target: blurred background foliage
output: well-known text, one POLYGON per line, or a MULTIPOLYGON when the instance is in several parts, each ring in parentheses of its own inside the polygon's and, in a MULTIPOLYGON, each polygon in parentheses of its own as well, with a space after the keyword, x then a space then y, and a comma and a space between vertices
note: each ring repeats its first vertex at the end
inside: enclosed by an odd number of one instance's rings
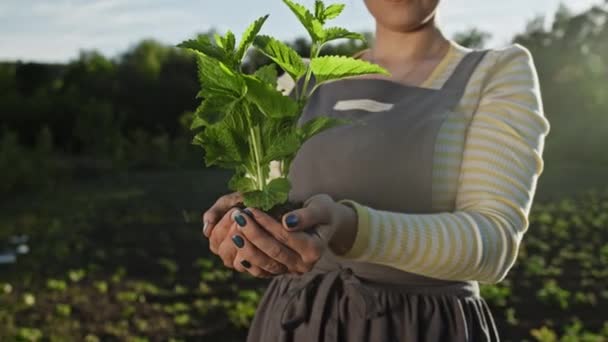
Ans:
MULTIPOLYGON (((187 118, 196 106, 197 81, 194 58, 184 51, 146 39, 116 58, 110 59, 95 51, 82 51, 78 59, 65 64, 50 64, 11 62, 0 62, 0 113, 5 137, 16 133, 20 145, 33 148, 41 134, 50 134, 54 151, 65 156, 80 156, 107 162, 108 166, 135 167, 148 163, 155 165, 201 167, 200 151, 179 151, 178 157, 172 152, 189 147, 174 139, 188 138, 187 118), (158 149, 163 153, 173 155, 174 160, 166 161, 155 154, 158 149), (145 158, 146 145, 151 149, 145 158)), ((608 154, 602 153, 608 134, 608 96, 606 84, 608 44, 605 9, 598 6, 575 16, 563 5, 555 16, 553 26, 548 29, 543 25, 544 18, 539 17, 529 22, 527 29, 512 40, 523 45, 532 52, 539 75, 545 110, 553 129, 546 145, 545 157, 549 164, 566 159, 574 163, 607 163, 608 154)), ((483 48, 490 35, 475 28, 456 34, 453 38, 464 46, 483 48)), ((328 46, 322 53, 350 55, 366 46, 358 42, 349 41, 328 46)), ((251 49, 244 67, 248 72, 271 61, 256 51, 251 49)), ((288 43, 304 56, 308 56, 310 47, 306 39, 299 38, 288 43)), ((204 34, 213 36, 213 30, 204 34)), ((368 32, 370 42, 374 37, 368 32)))
MULTIPOLYGON (((229 174, 221 170, 204 168, 203 150, 190 144, 193 134, 188 130, 199 86, 193 56, 153 40, 144 40, 114 59, 94 51, 83 51, 78 58, 66 64, 0 62, 0 258, 18 254, 17 262, 0 264, 0 340, 201 340, 241 340, 266 282, 226 270, 200 237, 200 213, 225 192, 229 174)), ((526 29, 512 39, 531 50, 538 73, 546 113, 552 127, 544 150, 545 170, 539 182, 529 231, 517 264, 504 283, 482 289, 497 318, 505 340, 572 341, 605 341, 608 337, 608 317, 599 314, 608 302, 608 292, 600 285, 608 280, 608 98, 608 7, 599 5, 575 15, 562 5, 551 27, 545 27, 543 16, 530 21, 526 29)), ((473 27, 452 37, 465 47, 484 48, 491 35, 473 27)), ((321 54, 351 55, 367 46, 350 41, 328 46, 321 54)), ((243 68, 249 72, 272 61, 252 49, 243 68)), ((305 57, 311 49, 306 39, 300 38, 288 43, 305 57)), ((213 36, 214 30, 202 34, 213 36)))

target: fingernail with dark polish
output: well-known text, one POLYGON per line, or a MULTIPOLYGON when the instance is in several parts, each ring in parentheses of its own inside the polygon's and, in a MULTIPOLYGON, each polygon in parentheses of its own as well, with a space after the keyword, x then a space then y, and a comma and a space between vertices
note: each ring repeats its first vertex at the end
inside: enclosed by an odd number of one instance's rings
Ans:
POLYGON ((253 218, 253 214, 252 213, 249 209, 245 208, 244 210, 243 208, 243 212, 244 212, 251 218, 253 218))
POLYGON ((246 260, 242 260, 241 263, 242 266, 246 268, 250 268, 251 266, 251 264, 246 260))
POLYGON ((238 214, 235 214, 234 218, 237 223, 240 227, 244 227, 246 225, 246 221, 244 217, 241 215, 237 213, 238 214))
POLYGON ((291 228, 295 227, 298 223, 298 219, 296 215, 295 214, 291 214, 289 215, 288 215, 285 221, 286 221, 287 226, 291 228))
POLYGON ((234 235, 232 238, 232 239, 234 243, 238 248, 242 248, 244 245, 244 241, 242 237, 238 235, 234 235))

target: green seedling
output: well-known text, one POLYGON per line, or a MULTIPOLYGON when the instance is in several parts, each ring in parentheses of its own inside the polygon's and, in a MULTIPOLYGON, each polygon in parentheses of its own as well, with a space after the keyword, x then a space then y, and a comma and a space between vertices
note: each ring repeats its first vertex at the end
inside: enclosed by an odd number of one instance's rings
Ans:
POLYGON ((195 52, 201 89, 197 96, 202 100, 194 115, 190 128, 197 131, 192 143, 205 149, 205 164, 234 170, 234 174, 228 183, 228 187, 243 194, 245 206, 254 207, 268 211, 287 202, 291 185, 287 177, 291 163, 300 147, 306 140, 323 131, 351 121, 323 116, 310 120, 299 127, 297 123, 310 96, 324 83, 347 77, 368 74, 390 74, 378 65, 350 57, 338 56, 318 56, 324 45, 337 39, 356 39, 365 42, 365 38, 360 34, 338 27, 327 27, 327 22, 337 17, 344 9, 344 4, 334 4, 327 6, 321 1, 316 1, 313 11, 291 0, 283 0, 309 34, 312 41, 309 63, 304 63, 303 58, 288 45, 270 36, 258 34, 269 16, 263 16, 256 20, 247 28, 238 44, 233 33, 229 31, 224 35, 215 34, 214 40, 204 35, 183 42, 177 46, 195 52), (252 75, 244 73, 242 64, 248 50, 252 45, 275 63, 258 68, 252 75), (292 94, 285 94, 277 89, 278 72, 276 64, 298 84, 292 94), (271 165, 278 165, 278 172, 271 172, 271 165), (309 87, 313 75, 315 85, 309 87))

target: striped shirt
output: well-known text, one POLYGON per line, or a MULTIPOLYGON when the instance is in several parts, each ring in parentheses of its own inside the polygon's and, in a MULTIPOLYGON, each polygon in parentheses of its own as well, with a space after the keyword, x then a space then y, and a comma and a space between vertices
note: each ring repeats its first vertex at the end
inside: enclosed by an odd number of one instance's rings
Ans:
MULTIPOLYGON (((543 170, 542 156, 545 138, 551 127, 544 115, 538 78, 531 53, 518 43, 490 50, 470 78, 461 101, 453 111, 459 115, 450 115, 440 128, 434 149, 432 183, 432 214, 414 214, 379 210, 349 199, 341 199, 337 202, 350 206, 356 210, 358 222, 354 245, 342 258, 386 265, 409 272, 444 280, 474 280, 484 283, 496 283, 502 281, 517 258, 520 243, 529 225, 528 218, 538 179, 543 170)), ((450 50, 421 87, 440 89, 469 49, 451 41, 450 50)), ((278 86, 288 90, 291 85, 282 78, 278 86)))

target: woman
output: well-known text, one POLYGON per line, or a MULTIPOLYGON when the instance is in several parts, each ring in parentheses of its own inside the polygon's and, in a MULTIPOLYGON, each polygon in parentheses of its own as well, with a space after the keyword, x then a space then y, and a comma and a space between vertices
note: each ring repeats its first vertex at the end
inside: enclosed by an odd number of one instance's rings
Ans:
POLYGON ((350 118, 367 124, 335 127, 311 138, 301 147, 290 169, 290 201, 304 201, 304 207, 284 215, 280 223, 254 207, 242 211, 233 206, 242 200, 238 192, 221 197, 204 215, 204 235, 210 239, 210 249, 221 257, 226 266, 260 277, 274 276, 261 301, 249 331, 248 341, 496 341, 500 338, 491 312, 479 292, 479 283, 496 284, 504 278, 517 258, 519 245, 528 226, 528 216, 539 176, 543 169, 542 151, 550 126, 543 113, 537 76, 530 52, 518 44, 491 50, 471 50, 445 38, 434 21, 439 0, 364 0, 377 25, 374 45, 355 56, 384 66, 391 76, 368 75, 333 81, 318 88, 305 109, 299 124, 319 115, 350 118))

